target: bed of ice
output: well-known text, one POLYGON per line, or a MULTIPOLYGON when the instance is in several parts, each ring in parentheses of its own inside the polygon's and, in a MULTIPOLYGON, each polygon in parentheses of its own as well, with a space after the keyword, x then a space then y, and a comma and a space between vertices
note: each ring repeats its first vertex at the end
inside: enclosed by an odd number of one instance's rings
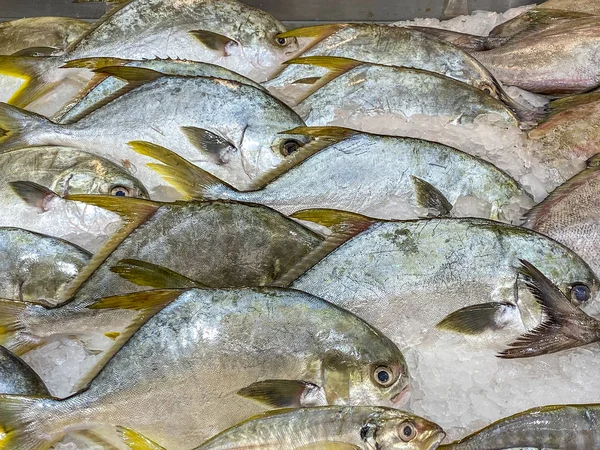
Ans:
MULTIPOLYGON (((403 348, 412 373, 412 393, 407 409, 437 422, 447 431, 449 439, 459 438, 505 416, 536 406, 565 403, 586 403, 599 401, 600 385, 600 346, 596 345, 532 359, 506 360, 496 358, 493 351, 471 348, 465 349, 466 344, 461 336, 445 333, 442 338, 416 343, 403 348)), ((436 118, 412 116, 403 123, 375 119, 370 123, 364 120, 360 123, 382 133, 399 134, 439 141, 489 160, 521 182, 539 202, 555 187, 546 170, 537 163, 530 150, 532 145, 522 130, 505 124, 494 117, 483 117, 470 124, 454 124, 442 117, 436 118)), ((88 352, 76 341, 54 342, 27 354, 24 358, 43 378, 54 395, 61 397, 68 395, 78 380, 99 357, 88 352)), ((412 22, 398 23, 439 27, 467 33, 485 35, 495 26, 519 14, 529 7, 511 9, 503 14, 480 12, 442 22, 432 19, 418 19, 412 22)), ((526 102, 535 107, 543 106, 545 99, 508 86, 507 91, 520 102, 526 102)), ((467 214, 480 212, 485 206, 466 198, 459 200, 453 213, 467 214)), ((78 443, 68 438, 54 448, 62 450, 98 449, 102 447, 78 443)), ((339 125, 351 127, 353 119, 348 111, 339 111, 339 125)), ((516 219, 529 205, 527 198, 515 204, 512 214, 516 219)))

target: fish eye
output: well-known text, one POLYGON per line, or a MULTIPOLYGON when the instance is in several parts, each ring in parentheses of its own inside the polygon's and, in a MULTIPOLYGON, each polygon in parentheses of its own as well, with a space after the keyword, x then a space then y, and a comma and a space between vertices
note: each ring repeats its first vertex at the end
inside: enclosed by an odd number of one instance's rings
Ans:
POLYGON ((295 140, 286 140, 281 144, 280 148, 283 155, 284 156, 288 156, 293 153, 300 149, 301 145, 301 143, 295 140))
POLYGON ((385 366, 381 366, 376 368, 373 374, 374 381, 381 386, 385 387, 389 387, 395 382, 393 369, 385 366))
POLYGON ((285 47, 288 43, 288 40, 285 38, 281 37, 277 37, 276 40, 277 44, 283 47, 284 45, 285 47))
POLYGON ((589 300, 591 296, 591 292, 588 286, 581 284, 576 284, 571 287, 570 294, 571 299, 579 303, 585 302, 589 300))
POLYGON ((405 421, 398 426, 398 430, 399 436, 404 442, 408 442, 415 438, 417 434, 416 426, 411 422, 405 421))
POLYGON ((111 189, 110 194, 110 195, 117 196, 128 197, 130 196, 130 192, 128 188, 121 186, 116 186, 111 189))

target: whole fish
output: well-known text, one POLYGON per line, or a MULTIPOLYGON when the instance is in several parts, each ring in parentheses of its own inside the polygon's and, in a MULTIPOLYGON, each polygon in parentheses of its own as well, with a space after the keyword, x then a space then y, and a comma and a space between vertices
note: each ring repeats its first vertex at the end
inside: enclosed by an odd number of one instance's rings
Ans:
POLYGON ((588 168, 572 178, 552 192, 547 198, 528 213, 525 226, 548 236, 569 247, 582 257, 590 266, 596 274, 600 274, 600 253, 597 249, 596 243, 600 233, 600 202, 599 198, 600 190, 600 169, 599 158, 595 157, 590 163, 588 168))
POLYGON ((600 57, 598 57, 600 44, 600 23, 594 23, 577 26, 567 26, 563 29, 551 30, 535 34, 523 39, 511 41, 498 48, 473 54, 498 80, 505 84, 518 87, 533 92, 552 95, 566 95, 588 91, 600 85, 600 57))
MULTIPOLYGON (((158 277, 168 279, 173 271, 183 274, 179 279, 201 280, 202 286, 221 287, 267 286, 288 271, 297 263, 322 244, 323 238, 309 229, 283 215, 264 206, 230 202, 184 202, 163 204, 139 199, 80 195, 71 197, 110 209, 122 215, 126 225, 114 235, 64 291, 62 300, 71 300, 60 307, 50 309, 35 305, 0 302, 5 309, 0 312, 0 322, 5 322, 0 339, 5 346, 20 355, 49 341, 53 335, 75 336, 90 348, 100 351, 115 340, 131 322, 133 313, 119 312, 116 316, 110 310, 97 310, 86 308, 98 298, 142 290, 134 282, 151 272, 149 268, 159 265, 165 268, 158 277), (119 263, 124 259, 136 259, 144 262, 142 267, 119 263), (130 275, 123 279, 121 273, 130 275)), ((187 282, 186 287, 194 287, 195 283, 187 282)))
POLYGON ((4 255, 0 261, 0 298, 53 305, 60 296, 62 291, 90 261, 91 254, 79 247, 63 240, 17 228, 10 228, 0 227, 0 254, 4 255))
POLYGON ((597 0, 587 0, 583 1, 579 0, 547 0, 539 5, 538 8, 546 8, 580 12, 584 13, 593 14, 600 14, 600 2, 597 0))
POLYGON ((282 132, 304 125, 302 119, 292 110, 262 90, 234 81, 208 77, 187 77, 167 76, 148 69, 129 67, 113 67, 100 69, 130 80, 132 89, 73 124, 59 125, 41 116, 0 103, 0 127, 10 132, 0 143, 0 152, 28 145, 68 145, 91 151, 115 161, 125 161, 136 169, 136 176, 149 190, 153 198, 169 200, 169 193, 161 192, 161 179, 144 166, 145 158, 130 150, 127 144, 130 140, 143 139, 162 145, 169 145, 192 162, 239 188, 244 188, 255 178, 283 161, 288 155, 306 143, 302 137, 286 135, 282 132))
MULTIPOLYGON (((551 280, 550 287, 544 285, 544 295, 558 291, 551 283, 555 284, 579 309, 572 307, 594 327, 596 322, 583 312, 599 316, 598 280, 586 263, 572 251, 551 239, 527 229, 481 219, 432 219, 398 222, 381 222, 348 213, 328 210, 306 210, 291 216, 345 230, 350 235, 365 230, 334 250, 293 282, 292 287, 317 295, 351 311, 378 327, 397 343, 416 343, 439 328, 473 337, 473 342, 500 349, 543 321, 540 332, 523 339, 525 347, 506 355, 512 357, 531 356, 587 343, 581 334, 588 329, 572 330, 567 317, 556 318, 554 314, 551 328, 542 317, 540 306, 530 295, 519 274, 520 260, 527 260, 551 280), (546 342, 544 333, 554 333, 552 342, 546 342)), ((308 258, 292 272, 300 274, 317 259, 308 258)), ((532 278, 531 270, 527 269, 525 278, 532 278)), ((280 284, 287 284, 287 277, 283 277, 280 284)))
POLYGON ((354 315, 325 301, 302 292, 272 288, 229 290, 162 290, 105 299, 96 304, 94 308, 119 308, 139 304, 163 308, 138 330, 109 361, 101 361, 105 366, 84 391, 61 401, 0 395, 0 424, 8 431, 1 442, 13 448, 44 449, 72 430, 118 424, 136 430, 170 449, 185 449, 266 408, 336 405, 367 405, 392 406, 403 400, 408 386, 408 374, 403 355, 389 339, 354 315))
MULTIPOLYGON (((418 69, 370 64, 344 58, 314 57, 291 60, 291 64, 306 64, 324 67, 331 71, 331 75, 325 77, 332 80, 298 104, 297 109, 304 118, 307 125, 327 125, 337 121, 345 110, 360 120, 361 117, 396 117, 403 118, 415 115, 444 116, 455 122, 471 122, 481 115, 496 114, 509 124, 518 126, 518 120, 514 113, 504 104, 481 90, 442 75, 418 69)), ((367 128, 361 131, 372 131, 367 128)))
POLYGON ((92 23, 65 17, 30 17, 11 21, 7 21, 0 24, 0 55, 10 55, 26 49, 39 50, 41 51, 41 47, 51 50, 64 50, 73 42, 78 39, 92 27, 92 23))
MULTIPOLYGON (((263 89, 261 85, 243 76, 217 65, 193 61, 171 59, 129 60, 114 58, 87 58, 82 60, 71 61, 65 66, 72 67, 83 67, 96 70, 109 66, 122 66, 147 68, 164 74, 184 76, 206 76, 235 81, 253 86, 259 89, 263 89)), ((104 75, 100 73, 80 95, 67 104, 53 119, 56 123, 71 123, 75 122, 97 108, 99 104, 115 97, 119 91, 127 86, 127 82, 117 77, 104 75)))
MULTIPOLYGON (((263 81, 280 69, 280 64, 297 53, 299 48, 296 39, 277 36, 286 30, 281 23, 265 12, 234 0, 137 0, 117 5, 87 33, 74 43, 62 55, 47 57, 21 57, 7 56, 0 58, 0 73, 25 79, 25 83, 10 99, 9 103, 19 107, 26 107, 50 115, 48 109, 41 111, 36 107, 42 107, 48 94, 54 95, 70 83, 74 83, 78 89, 86 85, 94 74, 88 70, 61 68, 67 61, 93 57, 111 57, 128 59, 178 58, 212 63, 231 69, 257 81, 263 81)), ((60 100, 54 109, 58 110, 62 105, 60 100)))
POLYGON ((574 405, 558 405, 533 408, 495 422, 479 431, 457 441, 438 447, 443 450, 522 449, 590 450, 600 448, 600 432, 597 424, 600 419, 600 404, 576 404, 574 405))
MULTIPOLYGON (((278 450, 283 448, 291 450, 327 449, 368 450, 376 448, 382 450, 405 449, 434 450, 446 435, 439 426, 424 419, 396 409, 369 406, 339 407, 330 406, 287 410, 271 411, 253 417, 218 434, 193 450, 220 450, 251 449, 278 450)), ((121 428, 120 434, 125 442, 134 450, 159 450, 164 449, 133 430, 121 428)))
POLYGON ((594 155, 600 152, 600 99, 600 93, 591 93, 573 96, 554 101, 549 105, 550 115, 546 120, 528 133, 529 143, 528 147, 533 157, 537 159, 546 172, 550 182, 556 187, 562 184, 572 177, 586 168, 586 161, 594 155))
POLYGON ((91 251, 97 251, 120 224, 119 216, 96 207, 74 202, 66 202, 60 197, 69 194, 97 194, 143 198, 148 198, 148 191, 126 168, 101 157, 76 149, 65 147, 37 147, 22 149, 0 155, 0 211, 0 226, 24 228, 33 231, 65 239, 91 251))
MULTIPOLYGON (((317 56, 343 57, 370 63, 409 67, 430 71, 461 81, 498 97, 505 97, 500 87, 485 67, 472 57, 455 46, 431 37, 425 33, 405 28, 372 24, 329 24, 291 30, 278 36, 285 38, 311 38, 310 42, 303 50, 302 57, 317 56)), ((321 87, 326 69, 313 66, 303 66, 293 65, 285 68, 280 74, 263 84, 275 95, 292 105, 296 104, 321 87)))
MULTIPOLYGON (((427 213, 450 214, 454 204, 462 195, 475 198, 489 205, 488 217, 504 218, 503 208, 529 196, 515 181, 491 164, 450 147, 424 140, 367 134, 348 129, 335 127, 305 127, 291 131, 331 142, 328 146, 281 173, 283 168, 272 172, 269 183, 249 192, 239 191, 162 147, 142 142, 133 143, 133 149, 164 163, 151 166, 188 198, 215 200, 224 199, 262 203, 288 215, 304 208, 335 208, 386 219, 402 219, 417 218, 427 213)), ((300 151, 297 156, 304 157, 300 151)))
POLYGON ((4 348, 0 346, 0 393, 4 394, 34 396, 40 396, 51 397, 45 385, 38 375, 22 360, 4 348))

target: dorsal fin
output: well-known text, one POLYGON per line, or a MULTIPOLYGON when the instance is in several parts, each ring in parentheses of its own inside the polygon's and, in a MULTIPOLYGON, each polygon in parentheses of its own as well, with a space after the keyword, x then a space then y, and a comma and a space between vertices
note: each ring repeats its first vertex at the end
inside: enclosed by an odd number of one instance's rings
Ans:
POLYGON ((113 212, 120 216, 124 223, 120 230, 110 237, 104 246, 98 251, 61 294, 61 300, 65 301, 71 298, 87 279, 106 259, 127 236, 156 212, 163 204, 158 202, 131 197, 104 196, 94 195, 66 195, 65 200, 78 201, 103 208, 113 212))
POLYGON ((304 257, 287 272, 283 274, 270 285, 274 286, 287 287, 300 276, 341 245, 379 221, 379 220, 355 213, 345 211, 330 209, 309 209, 298 211, 289 217, 299 220, 309 221, 328 228, 331 232, 319 246, 304 257))

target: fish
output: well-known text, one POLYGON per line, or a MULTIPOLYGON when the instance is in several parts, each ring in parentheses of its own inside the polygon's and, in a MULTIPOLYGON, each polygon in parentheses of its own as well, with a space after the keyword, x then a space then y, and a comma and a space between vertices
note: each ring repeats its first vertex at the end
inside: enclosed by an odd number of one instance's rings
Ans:
POLYGON ((526 227, 548 236, 570 248, 582 257, 590 266, 595 274, 600 274, 600 255, 597 250, 595 237, 600 236, 600 216, 598 212, 598 200, 600 189, 600 158, 596 156, 590 160, 587 168, 567 181, 556 189, 542 202, 531 209, 524 224, 526 227))
POLYGON ((26 303, 0 302, 0 337, 0 344, 20 355, 46 344, 56 335, 74 336, 90 350, 100 352, 112 347, 114 343, 125 336, 124 331, 134 318, 134 314, 86 308, 100 298, 144 290, 136 282, 151 273, 153 283, 171 279, 172 273, 178 273, 178 287, 196 287, 189 279, 201 281, 202 286, 227 287, 267 286, 323 243, 324 238, 308 228, 269 208, 259 205, 223 201, 163 203, 135 198, 88 195, 73 195, 66 198, 111 210, 122 216, 124 224, 94 256, 78 275, 61 293, 61 307, 50 308, 26 303), (151 269, 158 265, 164 269, 157 274, 151 269), (141 260, 141 264, 131 264, 130 259, 141 260))
POLYGON ((0 298, 43 304, 47 306, 54 306, 60 297, 62 292, 85 266, 89 263, 92 255, 84 249, 61 239, 16 228, 0 227, 0 253, 3 257, 0 261, 0 298))
POLYGON ((73 202, 66 202, 61 198, 68 194, 96 194, 122 196, 136 198, 150 198, 146 188, 127 168, 101 157, 74 148, 55 146, 25 148, 0 155, 0 209, 3 213, 0 217, 0 226, 9 227, 17 227, 67 240, 92 252, 102 247, 108 238, 120 224, 119 216, 94 206, 73 202))
MULTIPOLYGON (((467 83, 496 97, 509 98, 486 68, 471 56, 451 44, 435 39, 424 33, 406 28, 372 24, 353 24, 328 24, 296 29, 278 35, 285 38, 311 38, 311 40, 295 57, 307 57, 318 56, 341 57, 377 64, 410 67, 430 71, 467 83)), ((328 71, 322 68, 311 66, 290 65, 282 70, 278 75, 263 83, 266 88, 276 96, 291 105, 295 105, 319 88, 321 84, 317 83, 328 71)))
POLYGON ((3 394, 32 396, 47 397, 51 396, 40 377, 22 360, 4 348, 0 346, 0 393, 3 394))
POLYGON ((7 21, 0 24, 0 55, 11 55, 27 49, 35 51, 42 51, 46 49, 52 52, 64 50, 73 42, 78 39, 92 27, 91 23, 67 17, 30 17, 11 21, 7 21))
MULTIPOLYGON (((253 417, 220 433, 193 450, 212 450, 260 448, 267 450, 277 450, 283 448, 291 450, 315 450, 319 449, 340 450, 367 450, 375 448, 382 450, 403 449, 415 449, 432 450, 436 448, 446 435, 438 425, 423 418, 395 409, 367 406, 342 407, 331 406, 297 409, 287 409, 267 412, 253 417)), ((120 438, 131 448, 137 450, 160 450, 164 448, 133 430, 118 426, 120 438)))
POLYGON ((597 15, 600 14, 600 2, 597 0, 588 0, 584 1, 576 0, 548 0, 538 5, 538 8, 545 8, 563 10, 579 12, 597 15))
POLYGON ((600 119, 600 93, 589 93, 566 97, 549 103, 549 117, 535 128, 527 132, 528 148, 531 154, 546 171, 550 189, 557 187, 586 168, 587 161, 600 151, 600 146, 596 144, 600 141, 599 127, 600 119))
POLYGON ((537 279, 543 299, 558 293, 569 297, 563 301, 575 311, 570 311, 593 329, 599 316, 598 279, 587 264, 575 253, 552 239, 524 228, 482 219, 460 218, 436 218, 411 221, 379 221, 345 212, 326 210, 305 210, 292 215, 295 219, 312 221, 327 226, 339 234, 338 245, 312 254, 276 283, 317 295, 353 312, 380 329, 395 342, 416 344, 435 334, 452 332, 466 336, 472 345, 498 350, 520 340, 523 346, 503 355, 509 357, 522 357, 565 349, 584 344, 586 338, 574 330, 566 316, 546 320, 538 301, 533 298, 525 280, 537 279), (521 260, 526 260, 531 266, 522 267, 521 260), (553 333, 553 342, 547 342, 547 336, 553 333), (536 334, 526 335, 530 329, 536 329, 536 334))
POLYGON ((257 81, 262 81, 278 70, 282 62, 292 57, 300 49, 296 39, 277 36, 286 30, 282 24, 266 12, 233 0, 138 0, 118 4, 96 23, 91 30, 69 46, 64 53, 47 57, 23 57, 5 56, 0 59, 0 74, 21 78, 26 81, 10 98, 8 103, 23 108, 28 107, 36 112, 52 115, 95 75, 87 69, 60 68, 68 61, 94 57, 131 59, 177 58, 199 61, 220 65, 257 81), (54 113, 47 107, 41 111, 47 95, 59 96, 58 91, 65 88, 71 82, 76 87, 53 106, 54 113))
POLYGON ((535 34, 526 38, 511 41, 495 49, 479 52, 473 52, 472 55, 490 71, 500 82, 536 93, 559 96, 586 92, 600 85, 597 75, 600 71, 600 66, 596 56, 600 42, 600 22, 576 26, 565 26, 564 29, 551 30, 535 34))
POLYGON ((306 144, 302 137, 281 134, 286 130, 305 125, 301 118, 291 109, 263 91, 242 83, 210 77, 189 77, 167 76, 149 69, 129 67, 100 68, 100 71, 128 80, 131 90, 97 109, 73 124, 60 125, 38 115, 0 102, 0 127, 10 133, 0 140, 0 153, 24 146, 55 145, 68 145, 98 154, 114 161, 125 161, 136 170, 136 176, 148 189, 152 197, 158 200, 177 200, 158 176, 144 166, 145 159, 129 149, 127 142, 138 139, 171 146, 192 162, 241 189, 264 171, 272 168, 306 144))
POLYGON ((600 447, 600 435, 597 423, 600 418, 600 404, 574 404, 572 405, 554 405, 538 407, 527 410, 497 421, 482 429, 472 434, 454 442, 440 446, 439 450, 465 450, 490 448, 499 449, 534 448, 544 448, 578 450, 586 450, 600 447))
MULTIPOLYGON (((418 69, 371 64, 345 58, 317 57, 292 59, 289 63, 315 65, 326 68, 331 74, 324 77, 331 80, 298 104, 297 108, 308 126, 327 125, 339 121, 340 111, 349 111, 360 123, 362 117, 374 117, 405 118, 414 115, 443 116, 454 122, 472 122, 481 115, 496 114, 508 125, 519 126, 519 121, 515 114, 505 104, 482 91, 467 84, 435 73, 418 69)), ((369 132, 368 125, 360 130, 369 132)))
POLYGON ((293 134, 301 134, 332 142, 328 146, 300 161, 304 155, 302 151, 295 154, 294 166, 277 169, 253 191, 239 191, 166 149, 146 142, 132 143, 135 150, 162 163, 151 163, 153 168, 187 198, 202 200, 216 200, 223 199, 264 204, 287 215, 308 208, 334 208, 385 219, 415 219, 425 214, 450 215, 455 202, 462 196, 472 197, 485 202, 490 206, 485 218, 506 218, 502 209, 518 200, 528 199, 533 203, 528 193, 515 181, 492 164, 445 145, 418 139, 375 135, 337 127, 305 127, 289 131, 293 134))
MULTIPOLYGON (((130 60, 114 58, 86 58, 82 60, 69 61, 65 66, 86 68, 97 71, 103 67, 113 66, 139 67, 153 70, 168 75, 191 76, 206 76, 235 81, 249 85, 259 89, 264 89, 261 85, 243 76, 217 65, 193 61, 170 59, 164 59, 130 60)), ((119 91, 127 86, 127 82, 117 77, 104 75, 100 72, 87 88, 82 90, 81 94, 68 103, 52 118, 55 122, 64 124, 75 122, 97 108, 99 104, 118 95, 119 91)))
POLYGON ((141 328, 107 361, 101 360, 102 369, 85 390, 64 400, 53 400, 14 396, 0 396, 0 424, 7 431, 0 441, 2 448, 42 449, 59 440, 71 430, 102 425, 119 425, 136 430, 161 445, 174 449, 184 449, 195 443, 201 443, 218 432, 268 408, 337 405, 370 405, 391 407, 402 402, 407 391, 409 376, 403 354, 388 338, 356 316, 323 300, 302 292, 273 288, 195 289, 151 291, 104 299, 94 304, 93 308, 141 308, 141 328))

